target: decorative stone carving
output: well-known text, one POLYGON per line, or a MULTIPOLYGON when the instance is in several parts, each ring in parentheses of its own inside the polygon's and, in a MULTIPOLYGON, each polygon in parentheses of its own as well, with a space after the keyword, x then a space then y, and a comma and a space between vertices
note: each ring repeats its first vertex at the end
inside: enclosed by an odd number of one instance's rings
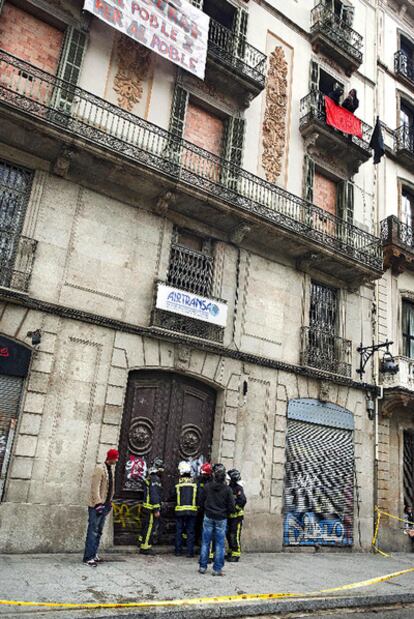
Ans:
POLYGON ((269 61, 269 68, 267 76, 266 93, 266 105, 263 126, 263 144, 262 165, 265 171, 266 179, 271 182, 275 182, 281 173, 282 161, 282 157, 285 145, 286 135, 287 93, 287 79, 288 67, 283 49, 277 46, 270 56, 269 61))
POLYGON ((176 199, 176 194, 171 191, 167 191, 159 195, 156 203, 154 207, 154 211, 158 214, 165 217, 167 213, 170 206, 175 203, 176 199))
POLYGON ((71 162, 76 152, 72 147, 64 146, 61 151, 57 157, 53 165, 53 173, 58 176, 62 177, 66 177, 70 167, 71 162))
POLYGON ((329 382, 327 381, 321 381, 319 387, 319 400, 322 402, 326 402, 330 401, 331 397, 331 386, 329 382))
POLYGON ((183 344, 178 344, 175 346, 174 367, 178 370, 184 371, 188 370, 189 365, 191 357, 191 348, 183 344))
POLYGON ((234 228, 231 232, 229 236, 229 240, 233 243, 238 244, 240 244, 244 239, 251 231, 251 225, 243 223, 234 228))
POLYGON ((121 35, 118 39, 117 44, 117 49, 118 69, 114 79, 114 90, 117 94, 117 101, 119 106, 128 111, 132 111, 134 105, 140 101, 143 93, 143 82, 147 78, 151 63, 151 50, 145 48, 125 35, 121 35))

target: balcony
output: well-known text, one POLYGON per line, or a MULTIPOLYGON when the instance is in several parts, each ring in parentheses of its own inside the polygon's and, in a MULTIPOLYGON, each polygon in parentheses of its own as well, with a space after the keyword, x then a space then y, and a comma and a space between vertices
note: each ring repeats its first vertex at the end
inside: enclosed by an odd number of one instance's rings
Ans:
POLYGON ((313 49, 317 52, 321 52, 342 66, 349 77, 361 64, 363 59, 362 49, 363 39, 361 35, 351 28, 344 18, 335 14, 325 3, 321 2, 311 10, 311 42, 313 49))
POLYGON ((414 87, 414 64, 411 58, 410 59, 403 50, 400 50, 395 53, 394 58, 394 71, 397 76, 400 77, 403 82, 410 87, 414 87))
POLYGON ((398 413, 402 410, 407 410, 407 412, 412 412, 414 403, 414 359, 403 356, 393 357, 399 366, 399 371, 396 375, 387 374, 380 374, 382 385, 384 389, 384 394, 381 411, 384 416, 390 416, 394 413, 398 413))
POLYGON ((395 216, 390 216, 381 222, 381 239, 384 250, 384 268, 391 268, 393 273, 397 275, 407 269, 414 272, 414 232, 412 227, 402 222, 395 216))
POLYGON ((158 281, 156 283, 153 308, 151 320, 151 325, 157 327, 170 331, 177 332, 184 335, 221 343, 223 342, 227 312, 227 302, 209 295, 208 298, 190 292, 186 289, 172 287, 169 283, 158 281), (169 303, 163 290, 174 291, 173 294, 187 300, 187 304, 175 302, 169 303), (225 317, 224 324, 217 324, 207 321, 212 317, 217 317, 220 311, 225 312, 225 317), (198 310, 201 300, 207 301, 205 307, 212 306, 215 312, 198 310), (187 309, 187 316, 182 313, 183 307, 187 309), (195 315, 202 316, 201 318, 194 318, 195 315))
POLYGON ((281 251, 295 260, 311 259, 318 270, 357 285, 359 281, 367 281, 378 278, 382 272, 382 249, 379 239, 273 184, 238 167, 90 93, 46 73, 0 50, 0 140, 52 163, 55 173, 129 203, 140 205, 144 202, 165 215, 169 208, 214 227, 231 236, 242 227, 253 232, 249 240, 262 246, 267 251, 281 251))
POLYGON ((235 94, 243 96, 247 93, 247 100, 252 99, 259 94, 265 88, 266 55, 247 43, 245 37, 237 35, 210 17, 208 49, 208 64, 212 66, 213 71, 209 74, 209 78, 220 79, 221 72, 223 72, 222 78, 226 91, 235 90, 235 94))
POLYGON ((351 373, 352 367, 351 362, 352 342, 335 335, 318 327, 302 327, 301 332, 301 364, 305 366, 317 369, 347 377, 351 377, 351 373))
POLYGON ((300 100, 300 131, 305 141, 311 143, 313 148, 328 154, 330 158, 334 158, 338 169, 345 169, 348 178, 357 173, 361 164, 366 162, 371 157, 372 153, 369 143, 372 135, 372 127, 362 121, 362 139, 355 136, 346 135, 326 123, 325 102, 325 96, 322 92, 315 90, 300 100))
POLYGON ((413 173, 414 171, 414 131, 412 126, 404 124, 402 125, 394 131, 394 155, 400 163, 413 173))
POLYGON ((27 292, 29 285, 37 243, 35 240, 22 236, 17 236, 9 231, 0 229, 0 287, 12 289, 23 292, 27 292))

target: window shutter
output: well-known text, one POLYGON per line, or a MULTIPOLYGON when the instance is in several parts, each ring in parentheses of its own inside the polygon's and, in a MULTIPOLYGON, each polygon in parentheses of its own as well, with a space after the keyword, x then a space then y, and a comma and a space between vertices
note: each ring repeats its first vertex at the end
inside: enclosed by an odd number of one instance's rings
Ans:
POLYGON ((337 202, 336 207, 337 216, 346 223, 353 224, 354 212, 354 187, 353 182, 349 181, 343 181, 337 184, 337 202))
POLYGON ((309 84, 309 91, 318 90, 319 90, 319 81, 320 67, 318 63, 314 61, 311 61, 310 65, 309 84))
POLYGON ((235 36, 235 52, 239 58, 244 58, 246 49, 247 30, 248 22, 248 13, 243 9, 239 8, 236 13, 233 28, 233 32, 235 36))
POLYGON ((313 202, 314 179, 315 169, 315 162, 307 155, 305 155, 304 162, 304 182, 303 195, 305 199, 310 202, 313 202))
POLYGON ((187 91, 185 90, 177 83, 175 87, 170 122, 169 131, 179 138, 183 137, 185 117, 189 96, 187 91))
POLYGON ((225 131, 224 158, 227 160, 223 170, 225 184, 236 191, 239 175, 239 169, 242 165, 245 124, 245 120, 237 117, 229 117, 225 124, 225 131))
MULTIPOLYGON (((57 77, 75 86, 77 85, 85 52, 87 40, 87 34, 70 26, 66 30, 61 55, 57 72, 57 77)), ((74 98, 74 94, 72 89, 68 90, 63 86, 58 88, 55 94, 55 106, 64 111, 69 112, 74 98)))

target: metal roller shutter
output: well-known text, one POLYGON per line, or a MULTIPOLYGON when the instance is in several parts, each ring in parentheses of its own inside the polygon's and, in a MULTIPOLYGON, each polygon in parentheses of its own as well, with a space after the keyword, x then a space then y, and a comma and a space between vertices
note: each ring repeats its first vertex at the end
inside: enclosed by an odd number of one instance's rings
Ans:
POLYGON ((23 383, 23 378, 14 376, 0 375, 0 501, 2 496, 11 450, 13 440, 16 426, 23 383))
POLYGON ((350 412, 333 405, 328 405, 312 400, 296 400, 289 403, 284 495, 284 545, 327 545, 344 546, 353 544, 354 475, 353 417, 350 412))

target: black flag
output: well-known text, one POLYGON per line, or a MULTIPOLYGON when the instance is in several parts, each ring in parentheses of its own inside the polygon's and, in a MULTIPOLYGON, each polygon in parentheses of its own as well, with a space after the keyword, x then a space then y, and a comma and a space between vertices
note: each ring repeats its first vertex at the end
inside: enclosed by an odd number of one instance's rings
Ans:
POLYGON ((381 123, 378 115, 375 126, 369 145, 374 151, 374 159, 373 163, 378 164, 385 152, 384 142, 382 132, 381 123))

